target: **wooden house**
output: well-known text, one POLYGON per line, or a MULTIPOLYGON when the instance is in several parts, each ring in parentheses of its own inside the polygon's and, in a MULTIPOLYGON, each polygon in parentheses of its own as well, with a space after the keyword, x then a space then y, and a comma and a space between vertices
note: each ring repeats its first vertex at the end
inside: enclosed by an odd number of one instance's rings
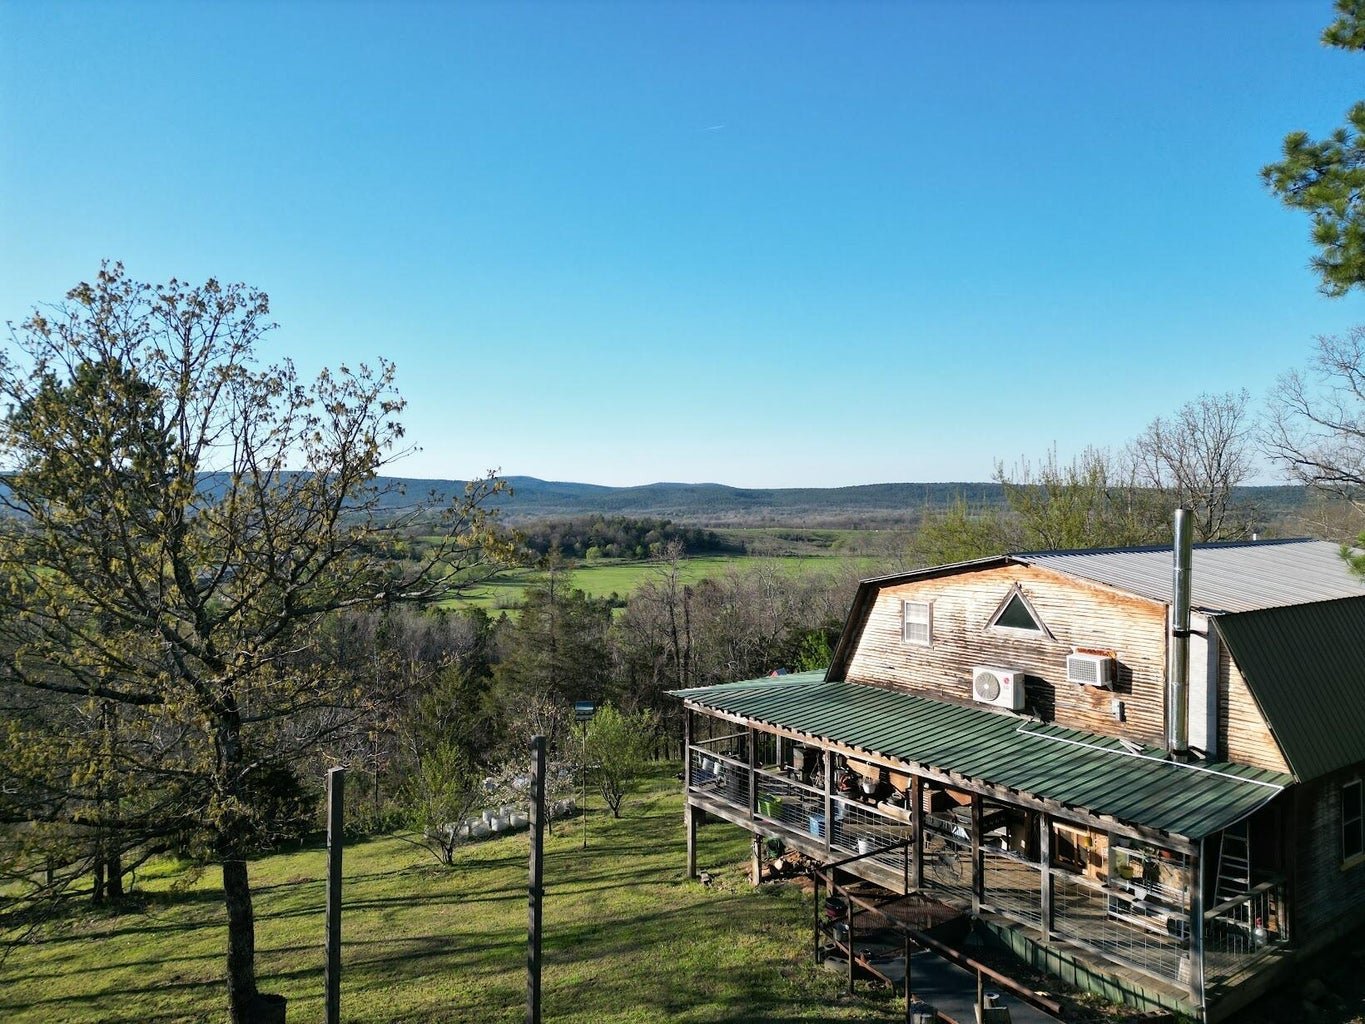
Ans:
POLYGON ((685 773, 689 870, 695 872, 696 811, 703 811, 830 862, 863 854, 845 869, 896 891, 920 893, 959 908, 1023 958, 1111 997, 1216 1022, 1256 996, 1295 960, 1365 922, 1365 581, 1351 574, 1336 545, 1307 540, 1186 546, 1185 564, 1168 548, 1015 554, 867 580, 861 585, 828 671, 685 690, 688 756, 685 773))

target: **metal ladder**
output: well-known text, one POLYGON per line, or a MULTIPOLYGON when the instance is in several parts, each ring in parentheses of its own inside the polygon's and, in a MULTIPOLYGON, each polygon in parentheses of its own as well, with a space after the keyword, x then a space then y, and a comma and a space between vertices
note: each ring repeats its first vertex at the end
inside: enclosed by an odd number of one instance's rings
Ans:
MULTIPOLYGON (((1247 894, 1251 887, 1251 867, 1248 822, 1244 820, 1226 829, 1223 833, 1219 850, 1218 869, 1213 903, 1217 905, 1247 894)), ((1231 913, 1230 919, 1250 928, 1250 902, 1245 901, 1231 913)))

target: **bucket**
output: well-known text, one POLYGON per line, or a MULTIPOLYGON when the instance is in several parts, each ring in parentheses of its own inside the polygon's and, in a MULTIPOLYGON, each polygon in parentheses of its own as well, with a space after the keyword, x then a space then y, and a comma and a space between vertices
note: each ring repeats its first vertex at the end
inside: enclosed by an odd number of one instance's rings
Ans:
POLYGON ((808 817, 808 833, 814 837, 823 838, 825 834, 825 818, 823 814, 813 814, 808 817))
POLYGON ((875 844, 873 840, 868 838, 859 838, 857 841, 857 851, 859 855, 866 855, 872 853, 875 848, 875 844))
POLYGON ((783 801, 780 796, 771 795, 759 796, 758 803, 758 808, 759 812, 768 817, 779 817, 781 812, 783 801))

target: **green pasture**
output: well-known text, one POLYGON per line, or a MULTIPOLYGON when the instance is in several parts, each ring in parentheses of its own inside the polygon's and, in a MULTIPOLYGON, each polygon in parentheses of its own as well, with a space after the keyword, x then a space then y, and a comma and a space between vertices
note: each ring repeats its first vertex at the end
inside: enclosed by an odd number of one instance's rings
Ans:
MULTIPOLYGON (((903 1018, 902 1004, 884 992, 844 998, 842 976, 815 967, 809 951, 810 898, 788 887, 749 888, 744 877, 746 836, 731 826, 710 823, 700 830, 700 860, 718 879, 711 888, 684 881, 681 800, 674 765, 661 766, 618 821, 597 810, 588 817, 589 845, 581 849, 583 821, 558 823, 546 844, 544 1019, 565 1024, 636 1024, 642 1022, 896 1021, 903 1018)), ((425 852, 391 836, 357 844, 345 851, 342 1017, 347 1023, 519 1022, 524 1019, 528 839, 524 833, 466 846, 454 868, 441 867, 425 852)), ((224 1020, 223 958, 225 931, 219 876, 213 870, 199 878, 165 865, 151 877, 141 874, 136 893, 122 912, 97 913, 82 905, 0 964, 0 1019, 10 1024, 153 1024, 224 1020)), ((323 1017, 324 850, 316 847, 253 861, 259 986, 289 997, 289 1022, 317 1022, 323 1017)))
MULTIPOLYGON (((595 597, 608 597, 614 594, 624 599, 645 582, 662 579, 663 568, 658 561, 604 560, 582 564, 561 573, 561 583, 595 597)), ((707 578, 764 567, 777 572, 795 574, 836 569, 842 560, 836 557, 824 555, 800 555, 777 557, 743 555, 723 556, 694 556, 680 563, 679 574, 683 582, 691 584, 707 578)), ((545 585, 548 576, 543 570, 517 569, 443 603, 443 607, 479 606, 491 611, 519 606, 525 589, 545 585)))

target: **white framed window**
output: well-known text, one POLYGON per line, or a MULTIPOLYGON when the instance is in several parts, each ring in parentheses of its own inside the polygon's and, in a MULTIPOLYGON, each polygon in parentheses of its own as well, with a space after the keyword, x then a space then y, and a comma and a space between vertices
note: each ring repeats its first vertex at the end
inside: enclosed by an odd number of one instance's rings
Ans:
POLYGON ((1362 813, 1362 780, 1358 778, 1342 784, 1341 791, 1341 813, 1342 859, 1343 863, 1355 862, 1365 856, 1365 817, 1362 813))
POLYGON ((904 642, 925 646, 932 646, 932 602, 902 601, 902 637, 904 642))

